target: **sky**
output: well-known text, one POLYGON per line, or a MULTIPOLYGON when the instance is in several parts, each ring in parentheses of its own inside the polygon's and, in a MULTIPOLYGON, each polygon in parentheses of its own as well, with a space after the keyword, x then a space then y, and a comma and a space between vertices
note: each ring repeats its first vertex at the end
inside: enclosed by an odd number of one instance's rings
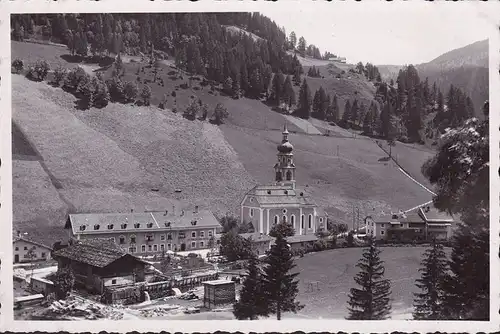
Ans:
POLYGON ((370 2, 360 3, 352 2, 340 3, 328 2, 317 5, 313 2, 308 8, 296 1, 287 1, 287 7, 266 6, 258 11, 275 21, 280 27, 284 27, 287 35, 294 30, 298 38, 303 35, 307 43, 317 45, 322 53, 329 51, 341 57, 347 57, 347 63, 370 62, 376 65, 394 65, 417 64, 430 61, 444 53, 487 38, 495 28, 495 21, 489 12, 490 8, 479 3, 474 4, 465 2, 439 4, 434 2, 376 3, 370 2))

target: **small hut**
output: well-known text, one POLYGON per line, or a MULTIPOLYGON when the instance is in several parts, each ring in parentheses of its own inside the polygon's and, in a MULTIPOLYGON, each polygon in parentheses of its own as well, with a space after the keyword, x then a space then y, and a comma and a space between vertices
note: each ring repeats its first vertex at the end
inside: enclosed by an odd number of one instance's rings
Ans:
POLYGON ((231 304, 235 302, 236 298, 236 291, 235 282, 230 280, 215 280, 203 282, 204 288, 204 297, 203 301, 206 308, 210 309, 216 306, 227 304, 231 304))

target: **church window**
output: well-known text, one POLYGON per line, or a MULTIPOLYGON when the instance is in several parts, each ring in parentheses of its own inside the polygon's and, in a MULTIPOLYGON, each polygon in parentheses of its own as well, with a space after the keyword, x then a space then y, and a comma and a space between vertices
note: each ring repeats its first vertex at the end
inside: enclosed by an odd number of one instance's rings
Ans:
POLYGON ((282 175, 280 171, 277 171, 276 174, 276 181, 282 181, 282 175))
POLYGON ((284 192, 285 195, 288 195, 288 191, 286 189, 284 192))
POLYGON ((286 209, 283 209, 283 210, 284 215, 287 211, 286 209))
POLYGON ((312 216, 313 215, 309 214, 308 221, 308 228, 311 229, 312 227, 312 216))
POLYGON ((287 221, 287 216, 285 215, 284 214, 282 219, 284 220, 282 221, 286 223, 287 221))
POLYGON ((254 215, 254 210, 252 207, 249 212, 250 217, 253 217, 254 215))
POLYGON ((291 225, 292 223, 294 230, 295 228, 295 215, 291 215, 290 219, 291 221, 291 225))
POLYGON ((291 171, 287 171, 286 176, 286 178, 289 182, 292 178, 292 174, 291 171))
POLYGON ((301 216, 301 228, 304 229, 304 221, 305 219, 303 213, 301 216))
POLYGON ((275 215, 274 220, 274 224, 278 224, 279 218, 277 215, 275 215))
POLYGON ((267 194, 271 194, 271 190, 269 190, 268 189, 267 194))
POLYGON ((323 218, 320 217, 319 220, 320 224, 321 223, 323 222, 323 218))
POLYGON ((251 197, 249 200, 252 204, 253 200, 254 202, 254 198, 251 197))
POLYGON ((288 164, 290 164, 291 163, 291 159, 289 158, 288 160, 288 164))

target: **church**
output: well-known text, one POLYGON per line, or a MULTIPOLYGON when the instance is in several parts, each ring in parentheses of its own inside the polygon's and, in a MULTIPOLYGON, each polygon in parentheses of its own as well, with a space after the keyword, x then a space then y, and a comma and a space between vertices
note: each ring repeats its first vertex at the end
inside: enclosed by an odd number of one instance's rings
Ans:
POLYGON ((256 233, 268 234, 274 224, 284 220, 291 224, 295 230, 295 235, 303 235, 314 234, 318 232, 327 230, 327 215, 325 211, 320 208, 309 198, 307 193, 303 190, 296 188, 296 168, 293 158, 293 146, 288 139, 289 133, 285 124, 281 145, 277 146, 278 152, 278 160, 274 167, 275 177, 275 181, 273 184, 256 186, 246 193, 241 203, 241 223, 252 223, 256 233))

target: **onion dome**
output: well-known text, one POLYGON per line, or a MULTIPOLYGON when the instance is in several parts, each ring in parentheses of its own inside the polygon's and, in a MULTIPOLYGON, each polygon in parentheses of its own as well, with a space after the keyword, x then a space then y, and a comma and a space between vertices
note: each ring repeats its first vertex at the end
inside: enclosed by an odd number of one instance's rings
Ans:
POLYGON ((293 149, 293 145, 288 141, 283 141, 277 148, 280 153, 291 153, 293 149))

